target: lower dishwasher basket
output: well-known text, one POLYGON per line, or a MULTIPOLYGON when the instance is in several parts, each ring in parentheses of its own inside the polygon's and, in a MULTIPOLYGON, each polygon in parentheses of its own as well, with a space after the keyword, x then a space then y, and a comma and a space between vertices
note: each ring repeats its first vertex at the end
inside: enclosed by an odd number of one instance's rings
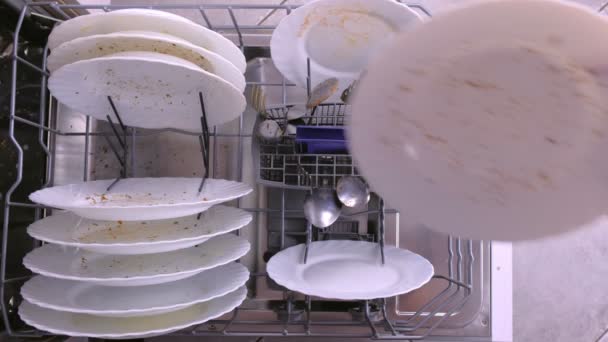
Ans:
MULTIPOLYGON (((132 1, 132 5, 80 5, 45 2, 28 3, 23 9, 15 32, 11 103, 8 139, 17 153, 17 178, 4 197, 4 210, 0 293, 3 321, 9 335, 19 337, 45 336, 44 332, 31 329, 18 320, 16 313, 20 300, 18 289, 31 275, 20 266, 15 273, 7 268, 21 262, 7 251, 15 236, 23 233, 23 227, 12 226, 16 214, 27 210, 29 222, 50 214, 50 208, 12 199, 23 187, 24 162, 29 150, 21 131, 15 128, 22 124, 36 133, 45 158, 44 186, 121 176, 201 176, 208 172, 209 176, 238 180, 254 185, 257 180, 251 151, 256 113, 250 108, 234 122, 210 129, 210 161, 208 170, 202 169, 197 135, 179 130, 150 130, 130 128, 126 130, 125 167, 121 168, 110 148, 116 138, 109 124, 72 112, 47 95, 46 48, 40 65, 30 62, 20 54, 20 32, 25 15, 58 22, 89 10, 107 11, 127 7, 141 7, 175 11, 224 34, 238 43, 249 57, 247 76, 248 84, 263 87, 270 103, 281 105, 302 100, 307 93, 284 80, 268 58, 250 58, 266 55, 268 39, 278 20, 296 7, 291 5, 233 4, 154 5, 132 1), (21 97, 17 95, 17 83, 23 70, 36 71, 40 78, 40 108, 38 122, 18 115, 21 97), (259 17, 264 19, 251 23, 246 22, 259 17)), ((489 243, 442 235, 417 227, 408 227, 395 211, 386 211, 386 243, 421 253, 434 264, 437 275, 423 288, 399 297, 357 302, 331 301, 290 292, 274 284, 265 273, 265 264, 269 256, 286 247, 302 242, 304 221, 301 205, 304 192, 300 190, 259 185, 254 194, 231 203, 255 214, 253 222, 238 233, 252 241, 253 251, 240 261, 250 269, 249 297, 240 307, 224 317, 174 334, 184 336, 226 336, 259 337, 270 336, 362 338, 404 340, 416 340, 428 338, 490 339, 489 243)), ((350 238, 377 241, 378 203, 371 203, 367 211, 347 214, 331 229, 318 235, 317 239, 350 238)), ((429 12, 419 4, 410 6, 430 16, 429 12)))

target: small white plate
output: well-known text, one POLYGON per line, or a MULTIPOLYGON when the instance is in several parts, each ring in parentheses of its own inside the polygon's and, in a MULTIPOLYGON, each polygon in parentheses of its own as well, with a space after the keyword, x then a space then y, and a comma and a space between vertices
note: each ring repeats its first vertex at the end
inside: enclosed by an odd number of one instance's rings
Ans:
POLYGON ((421 256, 410 251, 390 246, 385 246, 385 265, 381 264, 380 248, 378 244, 362 241, 331 240, 314 242, 310 244, 307 264, 302 263, 305 246, 302 244, 288 248, 274 255, 267 264, 268 275, 277 283, 291 290, 308 295, 331 299, 352 300, 363 300, 390 297, 406 293, 419 288, 428 282, 434 274, 434 269, 431 263, 421 256))
POLYGON ((247 291, 244 286, 237 290, 224 296, 177 311, 153 316, 121 318, 115 317, 102 317, 85 314, 71 313, 42 308, 24 300, 19 309, 19 315, 24 322, 38 329, 59 335, 91 337, 109 339, 128 339, 149 337, 161 335, 176 331, 217 318, 235 309, 246 299, 247 291))
POLYGON ((116 121, 108 97, 111 97, 121 118, 125 125, 151 129, 174 128, 194 132, 201 132, 201 119, 202 113, 199 92, 203 94, 207 121, 210 127, 228 122, 238 117, 245 109, 246 99, 240 90, 225 80, 181 58, 154 52, 143 52, 138 51, 117 53, 101 57, 78 61, 64 66, 55 71, 49 78, 48 85, 50 92, 62 103, 76 111, 104 121, 108 115, 116 121))
POLYGON ((77 61, 101 57, 120 52, 138 51, 157 52, 181 58, 196 65, 202 69, 214 74, 230 83, 242 92, 245 88, 246 84, 244 75, 231 63, 221 56, 211 51, 188 42, 182 39, 158 32, 134 31, 128 31, 82 37, 64 43, 53 49, 52 53, 48 58, 47 67, 49 71, 53 72, 63 66, 77 61))
POLYGON ((195 23, 185 18, 168 12, 146 9, 126 9, 103 13, 97 13, 79 16, 66 21, 54 28, 48 39, 48 46, 52 50, 64 43, 77 38, 95 35, 112 33, 122 31, 150 31, 168 34, 180 38, 221 55, 237 67, 241 73, 245 73, 246 63, 244 55, 236 45, 218 33, 195 23))
POLYGON ((144 221, 102 221, 85 219, 69 212, 58 213, 35 222, 27 228, 28 234, 38 240, 55 244, 79 248, 89 251, 105 254, 124 255, 132 255, 167 252, 194 246, 216 236, 241 228, 251 222, 252 215, 240 209, 222 206, 214 206, 202 213, 200 219, 195 215, 175 219, 144 221))
POLYGON ((599 37, 608 35, 608 20, 590 9, 565 1, 528 0, 524 1, 488 1, 449 11, 404 33, 374 59, 358 86, 352 105, 352 115, 347 127, 347 138, 355 163, 373 189, 386 199, 387 203, 410 221, 441 232, 474 239, 495 240, 519 240, 537 238, 575 229, 605 214, 608 201, 608 164, 604 155, 608 139, 608 106, 604 95, 608 86, 599 81, 608 59, 608 46, 583 37, 599 37))
POLYGON ((283 19, 274 31, 270 43, 272 58, 275 65, 285 77, 299 86, 306 87, 307 81, 307 57, 311 62, 311 79, 313 87, 324 80, 334 77, 340 80, 338 94, 358 78, 360 73, 365 67, 369 58, 381 47, 393 38, 396 33, 421 21, 419 15, 408 7, 393 0, 320 0, 311 2, 296 9, 283 19))
POLYGON ((160 284, 187 278, 206 270, 228 263, 241 257, 249 251, 250 245, 248 241, 240 237, 230 234, 215 237, 197 246, 176 251, 162 253, 139 255, 111 255, 89 252, 70 247, 47 244, 34 250, 26 255, 23 262, 24 266, 34 272, 48 277, 87 282, 100 285, 113 286, 135 286, 160 284))
POLYGON ((47 206, 71 211, 82 217, 97 220, 128 221, 157 220, 188 216, 204 211, 214 205, 241 197, 250 193, 253 188, 243 183, 218 179, 207 179, 202 192, 198 196, 198 190, 201 178, 166 178, 129 178, 120 180, 109 192, 105 190, 115 180, 100 180, 52 187, 33 192, 29 197, 31 201, 47 206))
POLYGON ((249 272, 246 267, 238 263, 230 263, 203 272, 190 278, 164 284, 135 287, 120 288, 96 285, 84 282, 51 278, 43 276, 35 276, 23 285, 21 292, 23 298, 29 302, 44 308, 67 312, 87 314, 110 317, 131 317, 155 315, 178 310, 222 296, 234 291, 245 284, 249 276, 249 272))

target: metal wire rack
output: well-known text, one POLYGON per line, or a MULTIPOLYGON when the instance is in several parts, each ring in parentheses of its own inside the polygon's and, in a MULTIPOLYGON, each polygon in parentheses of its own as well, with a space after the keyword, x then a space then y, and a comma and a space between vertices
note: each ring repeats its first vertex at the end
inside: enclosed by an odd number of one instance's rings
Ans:
MULTIPOLYGON (((78 136, 83 138, 85 146, 85 181, 88 167, 89 139, 93 136, 106 136, 126 142, 128 136, 134 138, 142 133, 121 126, 123 134, 91 131, 88 117, 85 131, 65 131, 57 129, 54 125, 57 108, 53 99, 47 99, 47 84, 46 58, 49 48, 45 49, 42 65, 35 65, 18 54, 20 33, 25 15, 33 15, 56 21, 70 18, 80 10, 93 9, 111 10, 130 7, 137 7, 161 9, 187 9, 199 12, 207 26, 214 30, 236 34, 236 39, 242 49, 247 46, 246 33, 269 32, 275 27, 263 24, 263 20, 256 25, 241 25, 236 18, 234 10, 258 9, 287 14, 296 6, 284 5, 238 5, 234 4, 129 6, 125 5, 85 5, 63 4, 56 2, 27 3, 21 12, 15 32, 12 59, 12 75, 9 130, 10 141, 17 152, 17 178, 4 196, 4 223, 2 233, 2 257, 0 263, 0 300, 3 320, 9 335, 19 337, 33 337, 45 335, 43 331, 15 328, 11 313, 14 309, 14 303, 6 298, 5 288, 10 284, 22 282, 29 277, 7 278, 7 249, 9 242, 9 224, 12 208, 34 208, 36 220, 43 216, 48 209, 35 204, 13 201, 12 196, 23 180, 23 169, 24 149, 15 135, 15 126, 23 124, 36 128, 39 133, 39 142, 46 155, 48 168, 45 186, 51 186, 53 178, 52 172, 55 158, 53 145, 57 136, 78 136), (16 85, 20 68, 30 68, 40 73, 41 82, 39 122, 35 122, 16 115, 17 102, 16 85), (222 11, 230 17, 232 24, 227 26, 213 25, 208 16, 208 10, 222 11)), ((433 282, 445 282, 444 289, 405 320, 390 320, 387 311, 387 300, 362 301, 357 311, 361 319, 330 321, 315 318, 311 308, 315 300, 307 295, 303 301, 287 291, 284 302, 285 315, 279 315, 280 319, 252 320, 249 312, 256 310, 245 305, 234 310, 229 318, 212 321, 174 334, 192 336, 289 336, 367 338, 393 340, 418 340, 426 338, 447 318, 462 308, 470 296, 473 284, 474 270, 473 242, 450 237, 448 241, 448 275, 435 275, 433 282), (303 308, 301 316, 293 315, 298 305, 303 308), (339 332, 346 327, 349 333, 339 332)), ((238 160, 242 160, 243 155, 242 140, 252 136, 243 130, 243 118, 241 114, 238 135, 216 133, 215 129, 210 130, 207 136, 174 129, 159 130, 158 133, 169 132, 199 136, 202 140, 223 137, 239 139, 238 160)), ((268 209, 262 208, 243 208, 257 214, 268 209)), ((409 5, 414 8, 431 16, 424 7, 419 5, 409 5)), ((265 86, 293 86, 284 82, 280 84, 258 83, 265 86)), ((324 156, 314 156, 316 164, 322 165, 324 156)), ((378 208, 367 213, 379 214, 382 221, 382 209, 378 208)), ((252 278, 267 277, 266 273, 253 273, 252 278)), ((357 173, 349 159, 350 173, 357 173)), ((203 141, 203 149, 210 145, 208 141, 203 141)), ((124 154, 116 153, 117 157, 126 158, 124 154)))

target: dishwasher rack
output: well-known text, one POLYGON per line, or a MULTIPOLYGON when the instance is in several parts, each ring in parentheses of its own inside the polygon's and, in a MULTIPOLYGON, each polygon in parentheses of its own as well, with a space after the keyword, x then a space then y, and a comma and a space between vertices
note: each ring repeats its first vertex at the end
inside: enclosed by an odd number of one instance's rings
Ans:
MULTIPOLYGON (((230 4, 130 6, 126 5, 78 5, 53 2, 27 3, 21 12, 15 32, 12 59, 12 75, 9 130, 9 138, 17 153, 17 178, 4 197, 4 222, 2 233, 2 257, 0 263, 0 299, 3 321, 10 336, 29 337, 45 336, 46 332, 12 327, 12 316, 19 301, 18 297, 6 299, 5 289, 7 285, 25 281, 31 276, 10 278, 6 274, 9 238, 9 221, 12 208, 30 208, 35 210, 34 219, 42 218, 51 209, 35 204, 12 201, 11 197, 22 181, 23 175, 23 161, 26 151, 15 136, 15 124, 24 124, 38 129, 38 141, 46 155, 47 168, 45 186, 51 186, 53 181, 53 166, 55 162, 55 149, 53 145, 57 136, 77 136, 83 138, 85 147, 84 177, 87 181, 87 157, 89 153, 89 139, 93 136, 121 138, 117 133, 90 130, 90 117, 86 118, 86 131, 65 131, 57 129, 54 124, 57 113, 56 101, 52 97, 47 98, 47 84, 46 58, 49 47, 45 48, 42 65, 35 65, 19 55, 19 36, 25 16, 29 14, 58 22, 71 17, 77 10, 94 9, 109 11, 122 8, 187 9, 199 12, 208 28, 234 34, 241 48, 248 47, 245 37, 248 32, 270 32, 275 26, 262 24, 268 16, 255 25, 240 25, 233 11, 253 9, 289 14, 297 6, 285 5, 242 5, 230 4), (39 121, 35 122, 16 115, 17 102, 16 89, 18 73, 20 67, 33 69, 41 74, 41 83, 39 121), (232 25, 223 26, 211 24, 208 14, 209 9, 224 11, 231 19, 232 25), (47 13, 54 13, 59 19, 47 13)), ((249 319, 248 310, 254 310, 245 306, 235 309, 229 319, 216 320, 173 334, 189 336, 248 336, 253 337, 284 336, 367 338, 387 340, 420 340, 426 338, 445 320, 465 305, 471 293, 473 285, 474 270, 473 241, 449 236, 447 247, 448 251, 448 275, 434 275, 433 281, 446 283, 444 289, 423 305, 406 320, 390 320, 387 313, 387 299, 361 301, 358 311, 360 319, 333 321, 317 320, 311 310, 314 299, 308 296, 298 301, 294 293, 285 290, 283 306, 286 311, 278 319, 258 320, 249 319), (348 328, 349 333, 341 333, 340 328, 348 328), (280 329, 264 329, 272 326, 280 326, 280 329)), ((238 134, 220 134, 213 128, 206 137, 194 133, 172 129, 158 130, 159 133, 170 131, 179 134, 194 135, 215 140, 219 137, 238 139, 239 180, 242 180, 243 139, 252 138, 251 134, 243 131, 243 114, 240 115, 238 134)), ((141 133, 134 129, 122 131, 124 142, 127 136, 135 140, 141 133)), ((282 88, 295 86, 284 81, 280 84, 259 82, 254 83, 261 86, 277 86, 282 88)), ((242 208, 256 215, 269 210, 265 208, 242 208)), ((408 5, 429 16, 429 12, 421 5, 408 5)), ((252 273, 252 279, 268 276, 264 273, 252 273)), ((376 208, 367 213, 382 215, 383 210, 376 208)), ((131 156, 136 152, 129 150, 131 156)), ((284 217, 285 208, 281 210, 284 217)))

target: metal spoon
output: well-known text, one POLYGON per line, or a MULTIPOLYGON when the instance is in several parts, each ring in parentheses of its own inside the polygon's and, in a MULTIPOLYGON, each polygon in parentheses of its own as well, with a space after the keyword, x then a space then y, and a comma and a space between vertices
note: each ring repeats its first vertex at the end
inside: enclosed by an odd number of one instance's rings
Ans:
POLYGON ((339 217, 341 212, 341 203, 337 200, 335 192, 333 189, 323 188, 314 188, 306 196, 304 202, 304 214, 307 220, 314 226, 320 228, 326 228, 333 224, 339 217))
POLYGON ((307 125, 310 125, 317 108, 320 104, 329 98, 338 90, 339 82, 338 78, 330 78, 320 83, 313 88, 306 104, 307 109, 312 109, 307 125))
POLYGON ((370 201, 370 191, 368 186, 361 178, 353 176, 344 176, 339 179, 336 189, 338 199, 345 207, 357 207, 366 204, 370 201))

